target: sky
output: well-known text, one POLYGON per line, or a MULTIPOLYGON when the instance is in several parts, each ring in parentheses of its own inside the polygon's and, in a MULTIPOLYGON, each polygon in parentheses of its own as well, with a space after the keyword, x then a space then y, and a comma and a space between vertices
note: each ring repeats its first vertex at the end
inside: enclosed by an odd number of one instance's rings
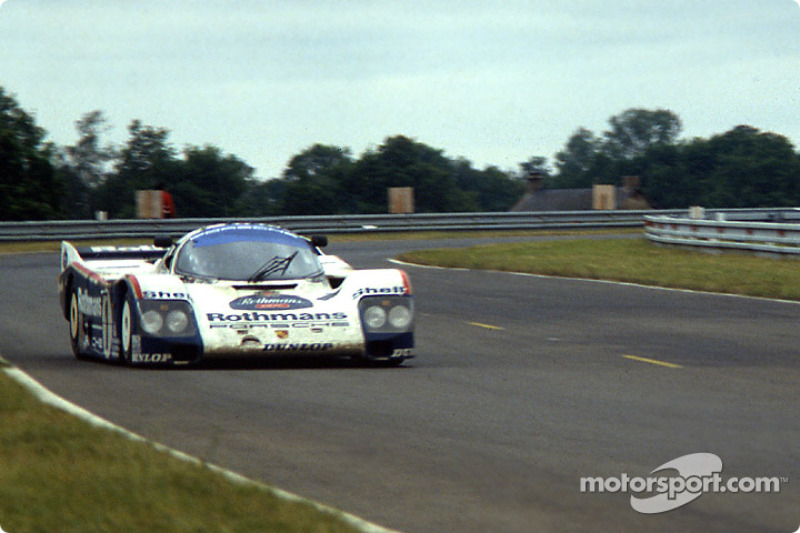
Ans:
POLYGON ((90 111, 101 110, 108 121, 107 142, 124 145, 131 121, 169 130, 173 147, 213 145, 253 166, 259 179, 278 178, 293 156, 318 143, 349 148, 355 158, 381 145, 386 138, 401 134, 442 151, 447 157, 468 159, 479 170, 492 165, 511 172, 535 155, 551 162, 579 127, 602 135, 610 118, 630 108, 669 109, 683 121, 682 138, 711 137, 743 124, 784 135, 800 150, 800 4, 795 0, 424 0, 135 0, 0 0, 0 86, 48 132, 47 140, 66 146, 77 142, 76 121, 90 111))

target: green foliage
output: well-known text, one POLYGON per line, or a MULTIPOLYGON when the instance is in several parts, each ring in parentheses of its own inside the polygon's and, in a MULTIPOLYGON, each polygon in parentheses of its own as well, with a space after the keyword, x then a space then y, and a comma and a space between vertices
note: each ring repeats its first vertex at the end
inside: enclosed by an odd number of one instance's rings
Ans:
POLYGON ((280 205, 281 214, 290 215, 321 215, 345 212, 347 197, 345 186, 346 177, 352 165, 352 161, 349 149, 339 147, 316 144, 292 158, 284 174, 280 205))
POLYGON ((202 148, 189 147, 184 150, 184 157, 182 161, 173 163, 174 171, 168 180, 161 180, 172 193, 175 203, 179 206, 178 217, 235 217, 239 210, 239 202, 252 180, 254 169, 233 155, 225 155, 218 147, 206 146, 202 148))
POLYGON ((639 160, 645 195, 659 208, 680 208, 695 205, 710 207, 757 207, 790 206, 800 204, 800 158, 786 138, 776 134, 763 132, 749 126, 737 126, 730 131, 707 140, 697 139, 678 145, 656 147, 647 151, 639 160))
POLYGON ((174 149, 167 143, 168 130, 142 125, 140 121, 134 120, 128 127, 130 136, 126 145, 121 151, 115 169, 99 192, 99 208, 108 212, 112 218, 135 218, 135 190, 154 188, 161 183, 169 184, 177 169, 174 149))
POLYGON ((707 139, 677 140, 682 123, 671 111, 632 109, 609 119, 610 128, 601 139, 585 128, 578 129, 569 140, 564 150, 556 155, 557 174, 547 182, 550 188, 586 188, 598 183, 621 185, 621 176, 640 175, 644 194, 654 208, 685 208, 695 204, 710 207, 762 207, 798 205, 800 201, 800 157, 786 138, 774 133, 762 132, 752 126, 738 126, 727 132, 707 139))
POLYGON ((677 139, 682 127, 680 119, 671 111, 660 109, 656 110, 636 109, 630 109, 609 119, 610 130, 604 132, 604 140, 602 146, 602 151, 613 160, 630 160, 643 154, 652 147, 673 144, 677 139))
POLYGON ((52 149, 43 143, 44 130, 36 125, 34 118, 19 107, 18 103, 0 87, 0 218, 4 220, 21 220, 47 218, 52 212, 57 212, 62 188, 62 184, 58 181, 56 172, 50 161, 52 149))
POLYGON ((387 189, 393 187, 414 187, 416 212, 430 212, 504 211, 509 209, 522 193, 522 184, 492 166, 482 171, 474 169, 465 159, 451 160, 442 151, 404 136, 395 136, 386 139, 382 145, 365 153, 357 161, 351 157, 349 149, 317 144, 302 152, 292 159, 282 178, 271 182, 274 191, 280 195, 278 215, 313 215, 387 212, 387 189))
MULTIPOLYGON (((91 218, 96 210, 107 211, 111 218, 135 217, 135 190, 165 187, 174 197, 179 217, 249 217, 287 215, 325 215, 387 212, 389 187, 413 187, 416 212, 453 212, 508 211, 524 193, 523 178, 533 171, 549 175, 547 159, 536 155, 519 164, 520 174, 490 166, 480 171, 467 160, 448 158, 442 150, 401 135, 386 138, 382 144, 354 159, 349 148, 315 144, 292 157, 281 177, 260 181, 246 162, 211 145, 186 147, 180 154, 169 142, 169 130, 131 121, 128 140, 121 149, 101 142, 107 123, 100 110, 87 113, 75 123, 79 138, 75 145, 61 148, 44 142, 45 132, 0 86, 0 220, 91 218)), ((641 190, 655 208, 788 206, 800 204, 800 156, 785 137, 744 125, 707 139, 680 140, 681 121, 671 110, 633 108, 611 117, 608 129, 599 136, 580 126, 554 158, 555 171, 545 182, 547 188, 588 188, 595 184, 621 185, 622 176, 635 175, 641 177, 641 190)))

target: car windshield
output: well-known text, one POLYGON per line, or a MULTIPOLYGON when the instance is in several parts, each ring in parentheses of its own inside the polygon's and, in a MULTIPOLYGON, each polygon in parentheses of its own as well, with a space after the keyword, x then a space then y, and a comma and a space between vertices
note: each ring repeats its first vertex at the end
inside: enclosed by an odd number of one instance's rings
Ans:
POLYGON ((175 272, 182 275, 238 281, 293 280, 314 277, 322 275, 322 267, 310 243, 303 238, 275 228, 244 225, 234 225, 206 230, 189 239, 180 249, 175 264, 175 272))

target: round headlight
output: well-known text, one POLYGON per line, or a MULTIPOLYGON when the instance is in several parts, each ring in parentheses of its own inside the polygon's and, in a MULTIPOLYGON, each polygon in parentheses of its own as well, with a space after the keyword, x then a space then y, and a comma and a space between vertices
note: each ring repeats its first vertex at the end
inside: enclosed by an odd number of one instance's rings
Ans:
POLYGON ((160 313, 154 310, 149 310, 142 314, 141 326, 144 331, 149 334, 154 335, 158 333, 162 327, 163 323, 163 319, 160 313))
POLYGON ((189 323, 188 317, 184 311, 180 310, 171 310, 166 317, 166 325, 169 332, 177 334, 183 332, 187 327, 189 323))
POLYGON ((388 318, 390 325, 394 328, 403 330, 408 328, 412 319, 412 314, 409 308, 402 305, 398 305, 389 312, 388 318))
POLYGON ((386 323, 387 315, 384 309, 378 306, 369 306, 364 312, 364 320, 369 329, 375 330, 381 328, 386 323))

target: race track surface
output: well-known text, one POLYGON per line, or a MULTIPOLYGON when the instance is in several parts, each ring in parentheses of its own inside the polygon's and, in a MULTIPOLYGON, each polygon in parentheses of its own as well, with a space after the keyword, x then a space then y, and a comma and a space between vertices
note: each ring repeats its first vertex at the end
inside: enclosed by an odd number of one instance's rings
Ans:
MULTIPOLYGON (((569 531, 794 532, 800 523, 800 409, 798 353, 800 305, 790 303, 663 290, 604 283, 503 274, 406 267, 416 292, 418 357, 397 369, 379 369, 316 361, 207 369, 143 370, 76 360, 70 353, 66 324, 58 310, 56 283, 58 254, 0 256, 0 353, 56 393, 128 429, 243 474, 408 533, 569 531), (722 478, 776 477, 780 493, 708 493, 670 512, 643 514, 631 509, 630 492, 582 493, 581 477, 642 478, 673 459, 700 452, 715 454, 723 460, 722 478)), ((401 251, 436 244, 428 242, 334 243, 328 249, 359 267, 392 267, 385 260, 401 251)), ((438 245, 465 244, 446 240, 438 245)))

